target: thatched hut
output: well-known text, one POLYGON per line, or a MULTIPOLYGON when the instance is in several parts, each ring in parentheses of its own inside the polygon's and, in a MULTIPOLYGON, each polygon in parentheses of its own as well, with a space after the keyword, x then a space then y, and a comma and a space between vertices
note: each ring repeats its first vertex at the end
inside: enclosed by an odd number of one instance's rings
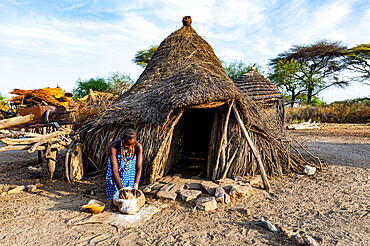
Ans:
POLYGON ((256 102, 260 107, 264 109, 266 113, 273 116, 277 116, 277 119, 283 122, 284 120, 284 109, 283 96, 277 87, 256 70, 254 65, 250 70, 243 74, 237 77, 234 81, 235 85, 241 90, 242 94, 249 96, 252 100, 256 102))
POLYGON ((139 139, 144 147, 143 182, 153 182, 167 173, 192 171, 194 167, 199 171, 204 170, 203 175, 209 178, 216 179, 238 175, 265 173, 269 176, 278 176, 285 172, 302 170, 301 159, 292 157, 282 139, 280 130, 263 116, 258 107, 250 98, 242 96, 239 90, 228 77, 210 45, 189 26, 184 25, 165 39, 160 45, 142 74, 132 88, 119 97, 109 108, 83 126, 79 132, 81 141, 85 144, 85 153, 90 166, 103 170, 107 167, 108 147, 112 140, 119 139, 124 130, 129 127, 137 130, 139 139))

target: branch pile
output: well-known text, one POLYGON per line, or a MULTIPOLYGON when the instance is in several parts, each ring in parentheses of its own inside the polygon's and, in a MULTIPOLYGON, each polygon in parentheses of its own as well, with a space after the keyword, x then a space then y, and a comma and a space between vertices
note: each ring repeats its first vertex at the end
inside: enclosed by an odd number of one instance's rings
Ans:
POLYGON ((28 107, 32 106, 45 105, 61 106, 66 108, 67 111, 72 99, 72 94, 64 92, 60 87, 52 88, 47 87, 41 89, 31 90, 15 89, 9 93, 17 95, 8 100, 17 105, 24 105, 28 107))

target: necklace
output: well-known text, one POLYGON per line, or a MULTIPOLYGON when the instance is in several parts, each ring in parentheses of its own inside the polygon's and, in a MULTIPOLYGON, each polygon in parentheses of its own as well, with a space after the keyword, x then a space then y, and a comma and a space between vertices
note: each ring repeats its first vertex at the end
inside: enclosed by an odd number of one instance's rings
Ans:
POLYGON ((131 161, 133 160, 134 156, 134 148, 135 147, 131 146, 127 149, 124 148, 121 140, 121 154, 124 164, 124 169, 126 170, 132 169, 131 168, 131 161), (127 169, 126 169, 127 165, 128 164, 129 164, 129 168, 127 169))

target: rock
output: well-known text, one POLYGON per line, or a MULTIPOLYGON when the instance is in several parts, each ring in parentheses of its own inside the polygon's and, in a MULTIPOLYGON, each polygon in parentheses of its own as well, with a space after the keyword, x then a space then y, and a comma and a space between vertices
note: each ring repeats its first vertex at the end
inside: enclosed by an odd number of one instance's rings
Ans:
POLYGON ((233 180, 238 181, 243 181, 243 177, 237 176, 233 178, 235 179, 233 180))
POLYGON ((168 191, 175 185, 173 183, 169 183, 160 188, 160 191, 168 191))
POLYGON ((229 193, 230 196, 233 197, 239 196, 244 197, 247 193, 251 193, 252 189, 252 187, 248 184, 246 185, 236 185, 232 186, 232 187, 229 193))
POLYGON ((178 195, 174 192, 166 191, 158 191, 156 195, 158 199, 159 198, 166 199, 175 200, 177 196, 178 195))
POLYGON ((166 184, 160 183, 157 184, 150 189, 152 190, 159 190, 166 184))
POLYGON ((180 192, 179 190, 179 195, 183 201, 187 202, 196 198, 201 194, 202 194, 202 192, 198 190, 181 190, 180 192))
POLYGON ((188 183, 185 185, 186 189, 195 190, 201 190, 202 188, 202 187, 201 183, 200 183, 190 182, 192 183, 188 183))
POLYGON ((203 187, 208 193, 208 194, 213 195, 214 195, 215 191, 216 188, 220 186, 219 185, 211 181, 204 181, 201 183, 203 187))
POLYGON ((165 184, 169 183, 174 179, 170 176, 166 176, 158 180, 160 183, 164 183, 165 184))
POLYGON ((319 244, 311 237, 307 235, 303 235, 302 237, 304 241, 306 244, 306 245, 313 246, 319 246, 319 244))
POLYGON ((1 196, 4 196, 8 194, 8 192, 4 191, 5 192, 1 192, 1 196))
POLYGON ((200 209, 204 211, 206 211, 213 210, 217 208, 217 203, 214 197, 201 197, 196 200, 196 206, 200 209))
POLYGON ((274 233, 277 233, 278 231, 278 230, 273 224, 268 221, 266 221, 262 219, 263 220, 261 220, 256 223, 255 224, 264 228, 274 233))
POLYGON ((176 178, 181 178, 182 176, 182 174, 175 174, 171 177, 176 178))
POLYGON ((224 202, 225 204, 229 204, 231 200, 229 195, 225 192, 224 197, 224 202))
POLYGON ((220 185, 225 184, 231 183, 235 183, 234 180, 230 179, 231 178, 226 178, 224 179, 216 180, 216 183, 220 185))
POLYGON ((184 189, 185 184, 183 183, 175 183, 174 185, 169 191, 177 193, 182 190, 184 189))
POLYGON ((284 235, 289 238, 295 235, 292 231, 288 230, 286 227, 280 226, 279 228, 280 230, 283 234, 284 235))
POLYGON ((304 173, 305 173, 310 176, 315 174, 316 170, 316 167, 312 167, 308 165, 305 165, 304 173))
POLYGON ((297 234, 293 236, 292 235, 291 239, 293 242, 299 245, 304 245, 305 243, 304 239, 299 235, 297 234))
MULTIPOLYGON (((37 190, 37 186, 35 185, 28 185, 24 188, 28 191, 26 192, 33 192, 37 190)), ((96 193, 92 194, 92 195, 96 195, 94 194, 96 193)), ((94 192, 93 190, 92 192, 94 192)))
POLYGON ((8 191, 8 194, 15 194, 19 193, 25 189, 25 186, 17 186, 17 187, 8 191))
POLYGON ((159 184, 157 183, 159 182, 155 182, 155 183, 148 184, 145 188, 142 189, 143 193, 145 194, 150 193, 153 187, 159 184))
POLYGON ((225 199, 225 194, 226 194, 225 190, 221 187, 217 187, 215 190, 215 198, 217 202, 220 202, 224 203, 225 199))
POLYGON ((258 186, 262 185, 262 179, 260 175, 257 176, 253 177, 251 177, 248 181, 251 186, 258 186))
POLYGON ((206 181, 204 180, 206 179, 201 178, 198 176, 192 176, 191 179, 196 180, 206 181))
POLYGON ((156 196, 157 192, 159 191, 157 190, 152 190, 147 194, 154 196, 156 196))

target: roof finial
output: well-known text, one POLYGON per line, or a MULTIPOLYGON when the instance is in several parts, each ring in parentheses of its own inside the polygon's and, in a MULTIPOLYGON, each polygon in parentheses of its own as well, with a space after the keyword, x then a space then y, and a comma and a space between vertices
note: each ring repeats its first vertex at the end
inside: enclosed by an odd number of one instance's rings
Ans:
POLYGON ((192 22, 191 16, 184 16, 182 20, 183 25, 186 26, 190 26, 192 22))
POLYGON ((251 67, 251 69, 256 70, 256 63, 252 65, 254 66, 251 67))

